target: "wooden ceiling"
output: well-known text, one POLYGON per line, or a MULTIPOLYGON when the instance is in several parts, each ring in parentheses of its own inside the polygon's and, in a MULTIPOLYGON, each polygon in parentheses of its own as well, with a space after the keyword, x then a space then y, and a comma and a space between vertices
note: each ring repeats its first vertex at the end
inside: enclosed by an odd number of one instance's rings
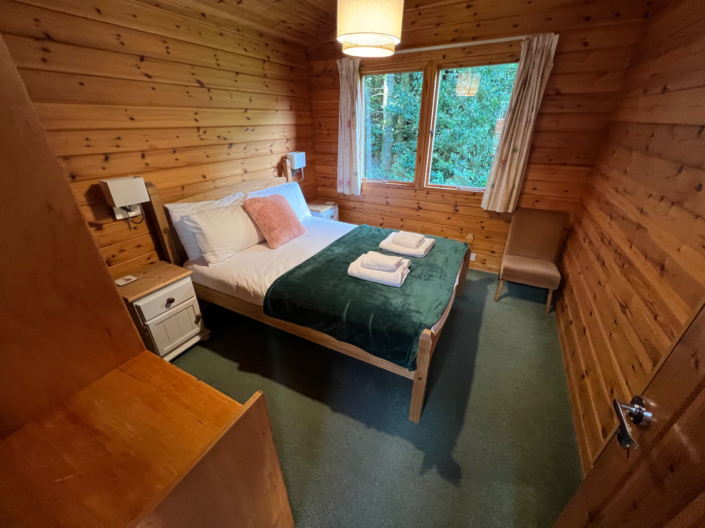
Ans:
MULTIPOLYGON (((559 32, 619 24, 630 21, 640 24, 660 5, 665 5, 666 0, 579 0, 407 0, 405 4, 401 43, 398 50, 428 46, 480 41, 533 34, 543 32, 559 32)), ((340 54, 340 45, 334 41, 336 34, 332 33, 309 48, 309 58, 329 58, 340 54)))
MULTIPOLYGON (((437 41, 456 42, 491 39, 505 36, 572 28, 577 29, 586 25, 618 23, 630 19, 644 19, 648 11, 653 11, 653 4, 664 3, 664 0, 626 0, 616 3, 612 0, 461 0, 406 0, 401 48, 432 44, 437 41)), ((233 30, 247 32, 254 29, 270 36, 314 48, 320 44, 335 41, 336 9, 337 0, 134 0, 233 30)))
POLYGON ((335 29, 337 0, 136 0, 143 3, 215 24, 233 30, 233 26, 244 25, 270 35, 286 40, 308 46, 325 39, 335 29))

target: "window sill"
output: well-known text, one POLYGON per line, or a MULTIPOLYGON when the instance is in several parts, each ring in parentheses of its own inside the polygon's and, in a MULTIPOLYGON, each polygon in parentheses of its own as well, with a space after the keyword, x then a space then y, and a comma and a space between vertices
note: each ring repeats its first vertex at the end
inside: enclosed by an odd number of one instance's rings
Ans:
POLYGON ((441 191, 451 193, 465 194, 470 193, 474 194, 483 195, 486 188, 478 187, 464 187, 458 186, 436 185, 426 184, 423 186, 423 190, 430 190, 441 191))
POLYGON ((406 182, 383 180, 375 180, 363 179, 363 186, 370 186, 403 189, 412 189, 416 191, 427 191, 440 192, 450 194, 471 194, 483 196, 485 188, 477 187, 469 187, 434 185, 426 184, 418 188, 414 182, 406 182))
POLYGON ((363 185, 369 185, 389 187, 403 187, 405 188, 410 187, 414 188, 414 182, 391 181, 389 180, 379 180, 363 179, 363 185))

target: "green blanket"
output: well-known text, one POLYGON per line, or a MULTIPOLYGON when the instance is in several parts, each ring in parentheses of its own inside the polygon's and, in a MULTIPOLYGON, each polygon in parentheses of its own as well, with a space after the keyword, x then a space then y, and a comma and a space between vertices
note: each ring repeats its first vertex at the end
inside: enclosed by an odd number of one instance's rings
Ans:
POLYGON ((468 248, 468 244, 437 237, 433 249, 423 258, 411 258, 410 272, 401 288, 386 286, 351 277, 347 273, 348 266, 361 255, 371 250, 381 251, 378 244, 392 232, 388 229, 361 225, 277 279, 268 289, 264 302, 264 313, 269 316, 322 332, 410 370, 415 370, 419 338, 423 330, 431 328, 440 318, 450 299, 460 265, 468 248))

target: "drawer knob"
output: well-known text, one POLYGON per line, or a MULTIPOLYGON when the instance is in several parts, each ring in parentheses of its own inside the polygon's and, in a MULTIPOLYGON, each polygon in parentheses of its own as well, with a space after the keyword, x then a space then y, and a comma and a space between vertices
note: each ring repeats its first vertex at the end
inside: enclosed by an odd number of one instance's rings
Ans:
POLYGON ((175 302, 175 298, 171 297, 170 297, 168 298, 167 299, 167 304, 173 304, 175 302))
POLYGON ((196 321, 198 321, 202 320, 203 316, 201 313, 197 313, 195 317, 196 319, 196 321))

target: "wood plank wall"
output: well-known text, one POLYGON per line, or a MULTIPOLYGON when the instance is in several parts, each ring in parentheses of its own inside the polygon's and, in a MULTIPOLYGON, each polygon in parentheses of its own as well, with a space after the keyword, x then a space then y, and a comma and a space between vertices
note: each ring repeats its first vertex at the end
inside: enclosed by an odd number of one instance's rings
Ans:
MULTIPOLYGON (((52 147, 62 163, 78 203, 112 274, 119 277, 158 259, 155 230, 146 223, 137 225, 115 220, 97 184, 98 179, 138 174, 156 185, 172 200, 238 181, 275 177, 282 157, 291 150, 311 150, 311 121, 305 49, 301 46, 273 38, 245 26, 229 25, 228 29, 132 0, 0 0, 0 30, 40 115, 52 147)), ((315 195, 315 184, 303 187, 308 195, 315 195)))
POLYGON ((627 401, 640 392, 705 293, 705 64, 705 4, 700 0, 669 1, 649 22, 629 68, 624 97, 610 126, 584 195, 563 259, 565 282, 557 310, 583 464, 587 472, 617 423, 610 405, 614 397, 627 401))
MULTIPOLYGON (((470 10, 465 2, 433 2, 429 1, 407 3, 401 49, 507 37, 552 31, 560 34, 555 64, 539 114, 520 206, 575 212, 603 133, 618 102, 624 75, 634 47, 640 38, 649 2, 638 0, 621 1, 617 8, 612 1, 582 2, 549 1, 541 2, 476 2, 470 10)), ((477 259, 471 266, 498 273, 509 226, 508 220, 489 215, 480 208, 481 194, 464 191, 415 191, 377 184, 363 184, 363 196, 357 197, 339 195, 335 188, 339 86, 336 60, 340 55, 338 44, 325 43, 309 51, 310 87, 316 161, 315 174, 319 197, 338 201, 343 221, 391 227, 462 239, 469 233, 474 233, 477 259)), ((399 54, 389 59, 391 64, 405 55, 399 54)), ((466 47, 467 53, 474 53, 473 47, 466 47)))

